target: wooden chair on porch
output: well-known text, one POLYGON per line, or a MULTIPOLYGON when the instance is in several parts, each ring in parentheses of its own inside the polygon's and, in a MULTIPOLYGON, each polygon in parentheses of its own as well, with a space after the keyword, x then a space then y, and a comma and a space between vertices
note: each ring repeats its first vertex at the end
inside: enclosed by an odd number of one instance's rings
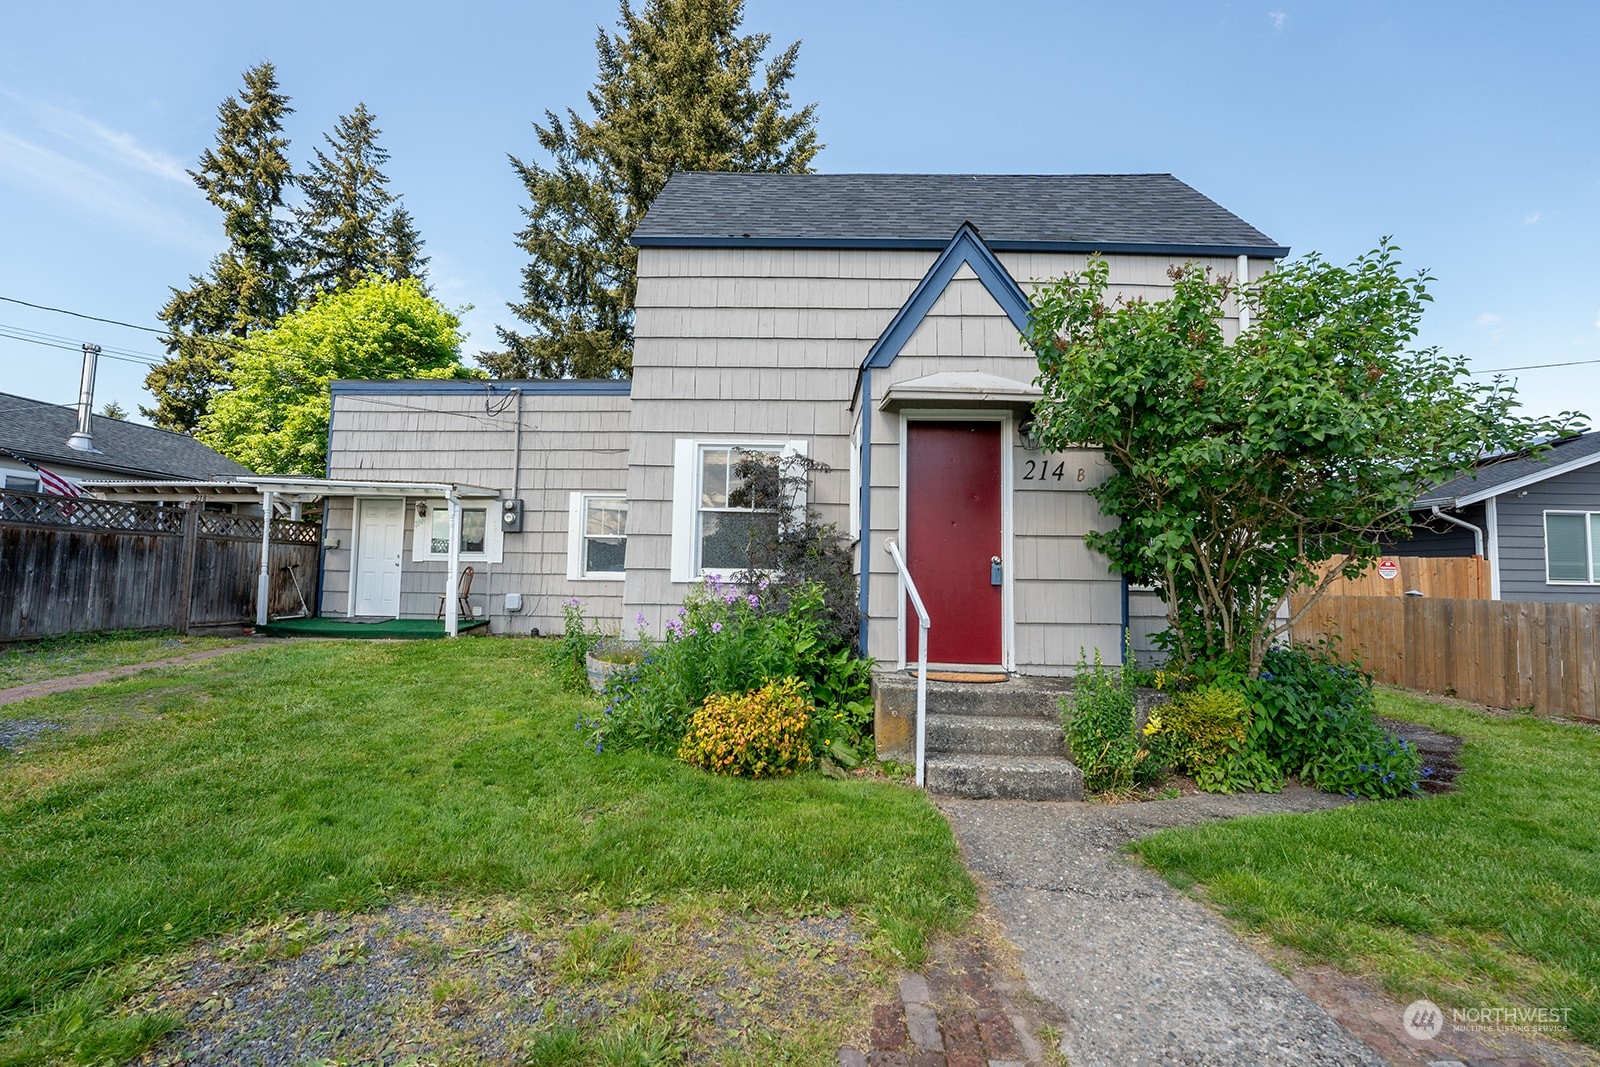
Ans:
MULTIPOLYGON (((475 615, 469 600, 471 585, 475 569, 469 565, 463 569, 457 591, 457 602, 460 613, 460 617, 469 620, 475 620, 475 615)), ((446 594, 440 594, 438 611, 435 619, 443 620, 446 598, 446 594)))

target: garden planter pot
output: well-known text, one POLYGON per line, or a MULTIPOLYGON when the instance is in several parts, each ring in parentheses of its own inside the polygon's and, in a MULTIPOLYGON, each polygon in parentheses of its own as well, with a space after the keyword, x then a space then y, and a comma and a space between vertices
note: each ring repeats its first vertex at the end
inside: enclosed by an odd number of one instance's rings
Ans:
POLYGON ((601 652, 598 657, 594 652, 586 654, 585 660, 587 677, 591 686, 596 693, 601 692, 612 675, 632 668, 636 663, 636 657, 612 650, 601 652), (609 655, 616 659, 601 658, 609 655))

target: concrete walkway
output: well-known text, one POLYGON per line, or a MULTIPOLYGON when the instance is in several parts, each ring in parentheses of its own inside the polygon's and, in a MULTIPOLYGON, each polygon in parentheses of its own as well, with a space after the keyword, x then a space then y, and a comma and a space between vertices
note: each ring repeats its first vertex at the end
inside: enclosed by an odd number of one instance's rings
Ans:
POLYGON ((1017 946, 1031 991, 1068 1017, 1060 1048, 1074 1067, 1271 1067, 1275 1066, 1380 1067, 1385 1062, 1234 936, 1215 916, 1130 860, 1120 849, 1128 842, 1162 828, 1251 813, 1312 811, 1344 804, 1342 798, 1298 788, 1277 795, 1203 796, 1112 806, 1092 803, 937 800, 960 840, 969 868, 987 884, 989 897, 1010 941, 1017 946))

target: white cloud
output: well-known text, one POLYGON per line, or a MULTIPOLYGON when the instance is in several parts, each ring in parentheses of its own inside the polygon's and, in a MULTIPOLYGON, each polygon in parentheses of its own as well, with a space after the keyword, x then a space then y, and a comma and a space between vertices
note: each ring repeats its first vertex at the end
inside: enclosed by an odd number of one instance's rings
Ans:
POLYGON ((1474 327, 1478 329, 1486 329, 1497 325, 1502 321, 1502 317, 1497 314, 1489 312, 1482 312, 1474 321, 1474 327))
POLYGON ((1268 12, 1268 18, 1272 23, 1275 30, 1281 31, 1284 27, 1287 17, 1287 13, 1280 9, 1268 12))
POLYGON ((1593 326, 1597 329, 1600 329, 1600 313, 1598 313, 1593 326))
POLYGON ((1536 224, 1541 220, 1542 214, 1540 211, 1534 211, 1526 216, 1524 220, 1524 225, 1532 225, 1536 224))
POLYGON ((191 181, 182 162, 161 152, 141 146, 133 135, 113 129, 94 119, 80 113, 26 97, 9 90, 0 90, 0 94, 27 111, 38 129, 109 159, 122 166, 129 166, 172 182, 188 185, 191 181))
POLYGON ((0 181, 8 180, 70 204, 75 208, 111 220, 128 231, 139 232, 166 245, 208 255, 215 251, 216 242, 184 214, 151 198, 117 174, 107 172, 0 129, 0 181))

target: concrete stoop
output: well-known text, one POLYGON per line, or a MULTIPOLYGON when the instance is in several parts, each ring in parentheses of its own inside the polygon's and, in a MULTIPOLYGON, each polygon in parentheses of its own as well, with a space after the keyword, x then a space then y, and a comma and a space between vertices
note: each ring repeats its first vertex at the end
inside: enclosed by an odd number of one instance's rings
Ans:
MULTIPOLYGON (((982 799, 1081 800, 1084 794, 1081 771, 1064 755, 1064 741, 1058 714, 1059 700, 1072 684, 1066 679, 1012 677, 1000 683, 927 682, 926 787, 931 793, 982 799)), ((909 762, 915 757, 916 674, 884 671, 874 675, 875 731, 879 755, 909 762)))

